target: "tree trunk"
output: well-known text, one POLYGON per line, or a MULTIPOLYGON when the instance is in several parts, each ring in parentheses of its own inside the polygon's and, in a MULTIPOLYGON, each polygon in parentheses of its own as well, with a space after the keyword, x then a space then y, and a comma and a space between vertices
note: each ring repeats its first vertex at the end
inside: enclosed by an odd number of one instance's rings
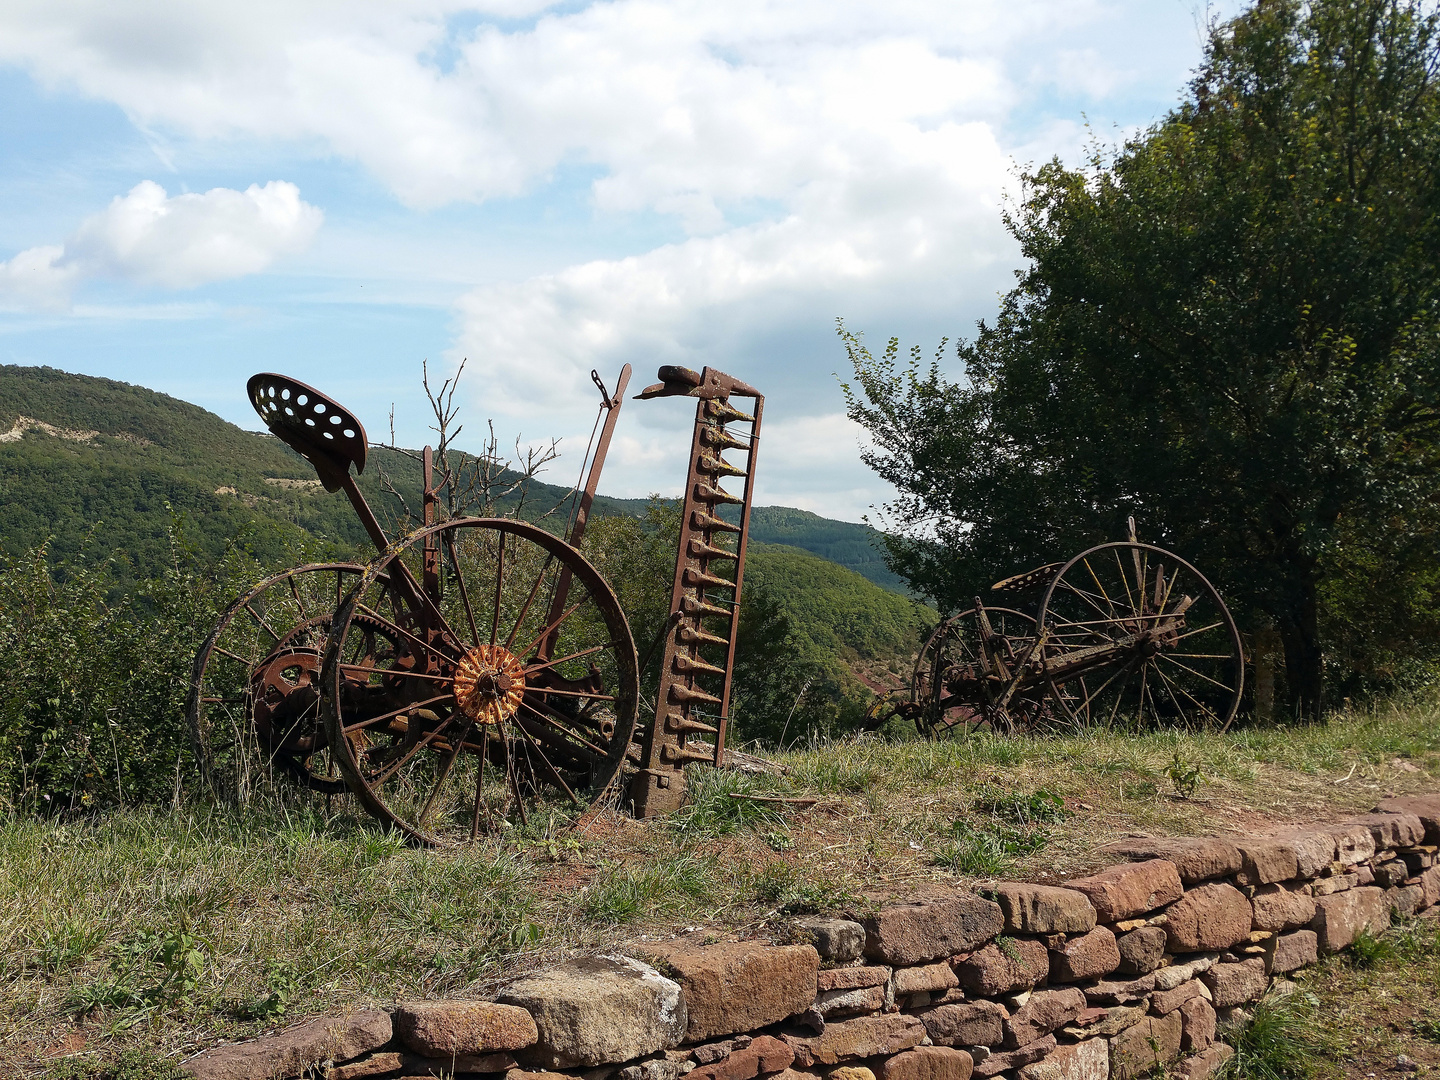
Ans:
POLYGON ((1323 691, 1323 660, 1318 625, 1318 599, 1316 585, 1311 579, 1298 583, 1292 604, 1276 619, 1285 655, 1286 679, 1292 711, 1297 719, 1318 720, 1321 714, 1323 691))

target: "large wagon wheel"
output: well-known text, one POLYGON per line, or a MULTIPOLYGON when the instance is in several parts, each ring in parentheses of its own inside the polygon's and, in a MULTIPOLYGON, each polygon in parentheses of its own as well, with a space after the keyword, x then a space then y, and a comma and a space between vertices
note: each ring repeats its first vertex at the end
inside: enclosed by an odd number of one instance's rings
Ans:
POLYGON ((196 761, 206 783, 215 793, 240 798, 257 773, 282 771, 313 790, 334 794, 347 790, 327 754, 320 715, 319 672, 333 613, 343 597, 364 573, 364 566, 347 563, 321 563, 298 566, 267 578, 229 604, 195 657, 185 710, 196 761))
POLYGON ((972 728, 986 723, 994 731, 1007 733, 1035 727, 1048 715, 1042 689, 1038 696, 1032 683, 1023 682, 1006 695, 1016 668, 1030 661, 1036 621, 1022 612, 1000 607, 984 607, 967 610, 943 620, 926 641, 917 658, 911 689, 912 712, 918 732, 931 739, 969 732, 972 728))
POLYGON ((612 589, 574 548, 539 528, 515 520, 468 518, 420 530, 373 562, 337 612, 322 671, 327 735, 341 773, 371 815, 423 844, 448 844, 487 829, 569 820, 609 790, 624 761, 638 711, 638 663, 630 629, 612 589), (552 614, 552 596, 568 587, 562 611, 552 614))
POLYGON ((1131 541, 1102 544, 1075 556, 1058 571, 1042 599, 1038 619, 1044 633, 1042 650, 1051 697, 1077 723, 1144 729, 1163 727, 1224 731, 1234 719, 1243 689, 1243 654, 1238 630, 1218 591, 1195 567, 1175 554, 1153 545, 1131 541))

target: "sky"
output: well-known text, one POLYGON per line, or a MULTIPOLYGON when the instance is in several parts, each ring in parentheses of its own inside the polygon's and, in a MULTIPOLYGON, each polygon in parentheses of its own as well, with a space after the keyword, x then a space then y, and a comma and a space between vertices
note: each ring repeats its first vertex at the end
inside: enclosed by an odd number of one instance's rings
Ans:
MULTIPOLYGON (((658 364, 719 367, 767 394, 756 499, 855 522, 889 494, 860 460, 863 431, 846 419, 839 380, 848 374, 836 318, 880 348, 891 335, 930 351, 993 315, 1022 261, 1001 217, 1024 169, 1055 157, 1079 165, 1092 138, 1113 144, 1173 109, 1200 58, 1205 22, 1238 12, 1236 0, 730 0, 726 3, 646 0, 246 0, 5 0, 0 26, 0 363, 39 364, 141 384, 199 404, 248 429, 262 428, 243 392, 251 373, 275 370, 316 386, 358 415, 375 441, 395 440, 414 447, 432 438, 420 373, 442 380, 466 361, 457 399, 470 434, 492 420, 504 446, 562 440, 546 481, 574 483, 598 405, 592 368, 612 387, 622 364, 634 365, 633 392, 653 381, 658 364)), ((679 400, 626 403, 600 489, 617 497, 680 492, 694 410, 679 400)))

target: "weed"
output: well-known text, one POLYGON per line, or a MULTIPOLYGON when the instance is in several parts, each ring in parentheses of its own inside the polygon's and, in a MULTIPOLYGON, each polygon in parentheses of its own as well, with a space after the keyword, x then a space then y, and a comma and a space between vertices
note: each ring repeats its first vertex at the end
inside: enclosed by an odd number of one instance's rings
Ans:
POLYGON ((817 878, 813 870, 802 870, 789 864, 777 861, 766 865, 755 879, 753 887, 756 900, 769 905, 780 914, 789 916, 828 913, 846 906, 853 898, 842 888, 823 878, 817 878))
POLYGON ((174 1060, 145 1049, 128 1049, 107 1060, 92 1057, 64 1059, 50 1066, 46 1075, 52 1080, 187 1080, 188 1076, 174 1060))
POLYGON ((711 837, 731 834, 740 830, 777 829, 785 825, 784 812, 773 803, 745 796, 770 794, 763 787, 763 779, 733 772, 710 769, 690 769, 686 776, 689 802, 669 820, 669 827, 683 836, 711 837))
POLYGON ((962 819, 952 823, 951 838, 938 849, 933 862, 956 873, 984 877, 998 876, 1010 867, 1016 859, 1045 847, 1046 837, 1042 830, 1018 827, 996 822, 977 825, 962 819))
POLYGON ((1066 816, 1063 797, 1045 788, 1041 788, 1029 793, 1022 793, 1005 789, 993 784, 987 784, 978 789, 972 803, 977 812, 988 814, 1001 821, 1015 825, 1028 825, 1063 821, 1066 816))
POLYGON ((713 861, 682 854, 637 867, 612 865, 586 888, 580 910, 591 920, 609 924, 624 924, 643 916, 688 910, 711 894, 715 876, 713 861))
POLYGON ((778 831, 770 831, 761 835, 761 839, 774 851, 781 852, 791 850, 795 845, 794 839, 789 833, 778 831))
POLYGON ((41 969, 48 974, 56 974, 84 962, 93 954, 103 940, 104 930, 99 926, 87 926, 73 919, 68 919, 57 927, 47 927, 37 950, 41 969))
POLYGON ((242 1012, 247 1019, 270 1020, 284 1015, 303 986, 298 968, 293 962, 283 959, 272 958, 265 963, 264 983, 268 993, 248 1004, 242 1012))
POLYGON ((1400 950, 1388 936, 1372 934, 1369 930, 1363 930, 1352 943, 1347 957, 1353 966, 1361 968, 1371 968, 1397 960, 1400 950))
POLYGON ((1193 796, 1199 784, 1204 781, 1205 777, 1198 764, 1183 759, 1178 748, 1173 752, 1172 761, 1165 771, 1176 793, 1182 798, 1189 799, 1193 796))
POLYGON ((1440 1043, 1440 1019, 1428 1016, 1415 1019, 1411 1024, 1416 1035, 1430 1042, 1440 1043))
POLYGON ((1318 1075, 1324 1062, 1323 1051, 1314 1041, 1315 1019, 1313 1015, 1315 1000, 1310 994, 1294 994, 1283 998, 1264 998, 1256 1005, 1250 1021, 1233 1034, 1234 1057, 1224 1067, 1223 1076, 1232 1080, 1307 1080, 1318 1075))

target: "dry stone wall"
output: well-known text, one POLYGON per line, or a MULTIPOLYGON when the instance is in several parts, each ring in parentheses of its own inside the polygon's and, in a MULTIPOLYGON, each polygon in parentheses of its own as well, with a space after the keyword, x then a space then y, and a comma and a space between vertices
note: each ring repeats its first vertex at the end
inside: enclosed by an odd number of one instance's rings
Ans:
POLYGON ((312 1075, 334 1080, 469 1076, 498 1080, 780 1080, 1130 1080, 1165 1063, 1175 1076, 1204 1080, 1232 1055, 1224 1035, 1282 977, 1389 925, 1393 914, 1416 915, 1440 904, 1440 795, 1382 800, 1371 815, 1266 837, 1125 840, 1107 849, 1123 861, 1062 887, 1009 882, 976 891, 938 889, 855 918, 798 919, 799 944, 746 941, 705 945, 682 939, 577 959, 513 981, 492 1001, 418 1002, 321 1018, 276 1036, 215 1048, 184 1063, 196 1080, 268 1080, 312 1075))

